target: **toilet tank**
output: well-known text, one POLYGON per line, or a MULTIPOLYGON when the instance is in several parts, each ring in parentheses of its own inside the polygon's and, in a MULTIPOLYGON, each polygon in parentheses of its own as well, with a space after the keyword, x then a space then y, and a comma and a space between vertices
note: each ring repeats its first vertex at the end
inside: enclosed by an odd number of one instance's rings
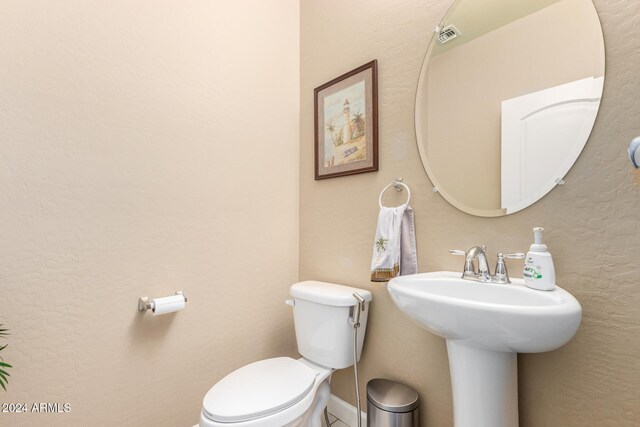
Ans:
POLYGON ((357 301, 352 294, 356 291, 365 301, 365 310, 361 312, 357 340, 357 359, 359 360, 363 344, 367 323, 370 302, 372 298, 371 292, 361 289, 324 282, 312 281, 304 281, 291 286, 290 293, 293 298, 293 311, 296 336, 299 353, 308 360, 323 366, 335 369, 341 369, 353 365, 353 346, 354 328, 351 320, 357 301))

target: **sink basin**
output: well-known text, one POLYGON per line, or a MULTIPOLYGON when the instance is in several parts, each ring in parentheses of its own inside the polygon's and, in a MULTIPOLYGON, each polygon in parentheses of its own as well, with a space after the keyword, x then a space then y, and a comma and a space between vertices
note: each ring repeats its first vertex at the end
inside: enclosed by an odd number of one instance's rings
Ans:
POLYGON ((388 283, 388 291, 398 307, 430 332, 447 339, 459 340, 473 346, 499 351, 526 352, 543 352, 553 350, 567 343, 575 335, 581 320, 581 306, 571 294, 560 288, 550 291, 538 291, 526 287, 522 279, 513 279, 509 285, 476 282, 459 278, 461 273, 447 272, 433 272, 395 278, 388 283))
POLYGON ((514 427, 518 425, 517 372, 517 352, 544 352, 556 349, 567 343, 575 334, 580 324, 582 311, 579 303, 570 293, 558 287, 552 291, 538 291, 526 287, 522 279, 511 279, 512 284, 495 284, 478 282, 462 279, 460 273, 443 271, 396 277, 388 283, 388 293, 399 308, 426 329, 446 340, 451 372, 455 427, 514 427))

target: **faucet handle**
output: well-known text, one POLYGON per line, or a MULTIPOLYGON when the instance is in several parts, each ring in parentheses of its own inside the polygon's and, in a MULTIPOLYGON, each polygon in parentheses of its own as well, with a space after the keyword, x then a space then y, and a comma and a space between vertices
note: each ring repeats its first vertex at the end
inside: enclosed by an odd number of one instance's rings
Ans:
POLYGON ((463 278, 467 275, 475 275, 476 273, 475 268, 473 263, 473 259, 467 257, 467 253, 466 251, 458 250, 449 250, 450 255, 464 256, 465 258, 465 263, 463 271, 463 278))
MULTIPOLYGON (((525 258, 525 254, 520 252, 516 253, 506 254, 504 254, 504 258, 511 259, 521 259, 525 258)), ((498 256, 499 256, 503 254, 499 254, 498 256)))
POLYGON ((506 256, 502 253, 497 253, 497 261, 495 269, 495 274, 493 280, 495 283, 504 284, 509 284, 510 280, 508 274, 507 268, 504 261, 505 257, 513 254, 509 254, 506 256))
POLYGON ((504 261, 505 258, 510 259, 521 259, 525 257, 525 254, 521 253, 512 253, 508 254, 498 253, 497 258, 497 262, 495 270, 495 274, 493 280, 496 283, 503 284, 507 284, 511 283, 509 277, 508 273, 507 268, 504 261))

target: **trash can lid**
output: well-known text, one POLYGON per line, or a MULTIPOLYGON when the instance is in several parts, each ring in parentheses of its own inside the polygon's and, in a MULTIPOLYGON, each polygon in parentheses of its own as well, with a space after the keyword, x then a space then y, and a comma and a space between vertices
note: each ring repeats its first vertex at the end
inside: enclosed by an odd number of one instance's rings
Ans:
POLYGON ((410 412, 417 408, 419 404, 419 398, 417 392, 413 389, 403 384, 387 379, 376 378, 369 381, 367 385, 367 399, 378 408, 385 411, 397 413, 406 412, 410 412))

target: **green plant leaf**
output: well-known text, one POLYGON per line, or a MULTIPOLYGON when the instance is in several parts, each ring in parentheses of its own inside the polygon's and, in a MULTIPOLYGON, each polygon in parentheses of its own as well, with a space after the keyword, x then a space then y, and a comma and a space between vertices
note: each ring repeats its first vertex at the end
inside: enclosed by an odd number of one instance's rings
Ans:
MULTIPOLYGON (((0 368, 4 368, 0 370, 0 385, 4 391, 7 391, 6 385, 8 384, 8 378, 11 375, 4 369, 13 367, 9 364, 2 361, 2 357, 0 357, 0 368)), ((9 330, 10 329, 4 328, 4 324, 0 324, 0 338, 5 338, 10 335, 9 330)), ((6 345, 0 347, 0 351, 4 350, 8 346, 6 345)))
MULTIPOLYGON (((8 384, 8 381, 7 376, 10 376, 7 374, 2 374, 0 373, 0 383, 4 384, 2 385, 8 384)), ((3 385, 3 387, 5 390, 6 392, 6 389, 3 385)))

